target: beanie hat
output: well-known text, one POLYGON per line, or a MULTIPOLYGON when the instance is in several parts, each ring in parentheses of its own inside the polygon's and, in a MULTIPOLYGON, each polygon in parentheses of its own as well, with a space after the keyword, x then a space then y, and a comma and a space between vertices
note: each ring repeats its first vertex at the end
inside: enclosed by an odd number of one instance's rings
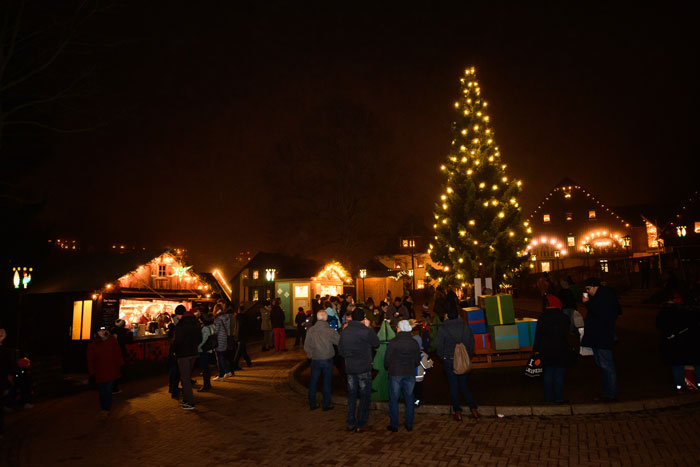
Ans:
POLYGON ((546 308, 549 309, 555 308, 556 309, 561 309, 562 307, 562 303, 560 299, 554 295, 550 294, 547 294, 546 297, 547 303, 546 308))
POLYGON ((412 328, 408 320, 402 320, 398 322, 398 327, 399 331, 407 332, 411 332, 412 328))
POLYGON ((119 319, 115 321, 115 326, 121 328, 125 326, 125 321, 123 319, 119 319))
POLYGON ((365 319, 365 314, 362 309, 358 308, 353 309, 351 315, 353 321, 361 321, 365 319))
POLYGON ((586 286, 599 287, 601 284, 600 280, 598 278, 594 277, 590 277, 585 281, 584 286, 586 286))

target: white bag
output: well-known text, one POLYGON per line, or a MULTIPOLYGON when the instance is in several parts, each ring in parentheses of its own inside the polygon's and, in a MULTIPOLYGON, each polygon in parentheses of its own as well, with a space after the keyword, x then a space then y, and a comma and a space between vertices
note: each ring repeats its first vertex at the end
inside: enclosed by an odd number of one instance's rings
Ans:
POLYGON ((573 323, 576 328, 583 328, 584 326, 584 320, 581 314, 578 310, 574 310, 572 317, 572 319, 573 323))
MULTIPOLYGON (((579 354, 582 356, 593 356, 593 352, 591 348, 589 347, 585 347, 581 346, 580 349, 579 354)), ((580 340, 581 342, 584 334, 584 327, 583 329, 582 327, 578 329, 580 334, 580 340)))

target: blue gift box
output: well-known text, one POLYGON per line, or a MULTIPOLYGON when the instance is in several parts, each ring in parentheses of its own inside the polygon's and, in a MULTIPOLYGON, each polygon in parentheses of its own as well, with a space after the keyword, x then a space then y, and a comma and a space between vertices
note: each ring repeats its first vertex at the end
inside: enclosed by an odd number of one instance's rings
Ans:
POLYGON ((467 320, 470 328, 474 334, 481 334, 486 333, 486 323, 484 314, 483 310, 477 307, 463 308, 467 313, 467 320))
POLYGON ((529 347, 533 346, 535 335, 537 320, 532 318, 526 318, 522 319, 516 319, 515 323, 518 329, 518 335, 519 343, 520 347, 529 347))

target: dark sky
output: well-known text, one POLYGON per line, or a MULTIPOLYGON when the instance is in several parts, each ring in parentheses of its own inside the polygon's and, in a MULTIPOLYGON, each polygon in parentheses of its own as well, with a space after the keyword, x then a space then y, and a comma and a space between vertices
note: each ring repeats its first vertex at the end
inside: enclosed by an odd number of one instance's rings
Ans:
POLYGON ((489 102, 497 141, 512 176, 524 179, 524 215, 563 177, 568 176, 589 188, 609 205, 672 201, 697 188, 697 173, 690 169, 698 148, 698 31, 695 12, 677 7, 630 8, 589 5, 485 6, 486 2, 441 2, 361 4, 356 2, 245 2, 241 5, 212 6, 207 2, 133 2, 104 14, 92 28, 112 44, 76 58, 95 67, 91 79, 100 91, 89 103, 111 123, 95 131, 56 137, 53 149, 23 177, 24 184, 49 200, 40 218, 55 234, 87 239, 189 247, 196 265, 226 266, 240 249, 327 251, 331 244, 317 241, 318 231, 333 230, 337 221, 327 187, 341 187, 362 194, 361 212, 353 222, 367 253, 375 250, 412 212, 425 217, 427 225, 440 185, 439 165, 447 153, 459 79, 465 67, 476 66, 483 94, 489 102), (323 138, 332 126, 348 137, 320 155, 315 137, 323 138), (299 210, 316 192, 321 199, 308 213, 299 210))

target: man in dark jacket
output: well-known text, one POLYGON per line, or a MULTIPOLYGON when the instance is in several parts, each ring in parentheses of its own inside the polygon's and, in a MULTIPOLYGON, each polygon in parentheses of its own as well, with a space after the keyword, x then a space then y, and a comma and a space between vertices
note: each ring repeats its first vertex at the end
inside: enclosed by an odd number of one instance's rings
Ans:
POLYGON ((581 342, 581 346, 592 348, 596 365, 600 367, 602 374, 602 396, 593 399, 597 401, 609 402, 617 399, 617 382, 616 371, 612 351, 614 344, 615 333, 614 332, 615 324, 620 308, 616 295, 609 287, 602 286, 599 279, 593 277, 586 280, 584 288, 585 292, 582 299, 588 311, 584 323, 584 334, 581 342))
POLYGON ((251 359, 247 352, 246 345, 249 338, 252 332, 250 320, 247 314, 246 315, 244 305, 240 305, 235 316, 236 321, 235 336, 234 336, 237 342, 237 347, 233 363, 233 367, 234 371, 241 370, 239 362, 242 357, 249 368, 252 364, 251 359))
POLYGON ((402 303, 401 297, 397 296, 392 303, 388 308, 386 312, 386 318, 390 320, 391 327, 397 330, 397 325, 399 321, 403 320, 407 320, 410 318, 408 310, 402 303))
POLYGON ((545 402, 564 403, 563 396, 563 381, 566 368, 569 364, 569 357, 570 353, 568 341, 568 335, 570 320, 562 311, 562 303, 559 298, 551 294, 545 295, 547 304, 537 323, 535 337, 533 345, 533 350, 542 361, 545 402))
POLYGON ((462 410, 460 404, 459 392, 461 392, 470 408, 473 417, 477 419, 480 418, 477 406, 468 390, 466 382, 467 374, 458 375, 454 373, 454 359, 455 346, 459 343, 463 343, 471 359, 474 353, 474 338, 470 328, 459 316, 457 310, 450 308, 447 314, 447 318, 442 324, 437 333, 436 340, 436 349, 438 354, 442 359, 443 365, 443 369, 448 380, 448 384, 450 389, 450 397, 454 412, 454 418, 457 422, 462 420, 462 410))
POLYGON ((285 341, 286 340, 285 329, 285 314, 280 304, 280 300, 279 298, 275 300, 270 313, 270 319, 271 321, 274 339, 274 348, 278 351, 287 351, 285 341))
POLYGON ((379 347, 379 341, 377 336, 370 326, 370 322, 365 318, 365 314, 360 308, 355 308, 352 312, 350 320, 340 336, 339 347, 339 353, 345 360, 345 364, 348 393, 347 399, 348 405, 346 427, 347 431, 366 432, 371 428, 367 425, 371 395, 372 369, 372 348, 379 347), (355 411, 358 394, 360 399, 357 417, 355 411))
POLYGON ((389 402, 390 424, 386 429, 393 432, 398 431, 398 401, 400 392, 403 393, 405 405, 405 427, 408 432, 412 430, 415 409, 413 392, 416 380, 416 368, 420 363, 421 357, 419 344, 411 335, 411 324, 406 320, 400 320, 398 324, 398 332, 395 338, 390 341, 387 347, 384 360, 384 365, 389 374, 389 386, 390 398, 389 402))
POLYGON ((573 323, 573 314, 576 309, 576 298, 571 290, 570 285, 567 280, 560 280, 561 289, 558 291, 557 296, 562 303, 561 309, 564 315, 568 316, 570 323, 570 330, 573 331, 576 329, 573 323))
POLYGON ((199 357, 198 347, 201 341, 202 336, 200 326, 193 312, 189 311, 182 312, 185 307, 181 304, 176 307, 175 313, 182 316, 175 327, 175 334, 173 344, 173 348, 179 370, 183 393, 183 400, 181 403, 181 408, 188 410, 194 409, 194 405, 191 376, 194 367, 199 357))

